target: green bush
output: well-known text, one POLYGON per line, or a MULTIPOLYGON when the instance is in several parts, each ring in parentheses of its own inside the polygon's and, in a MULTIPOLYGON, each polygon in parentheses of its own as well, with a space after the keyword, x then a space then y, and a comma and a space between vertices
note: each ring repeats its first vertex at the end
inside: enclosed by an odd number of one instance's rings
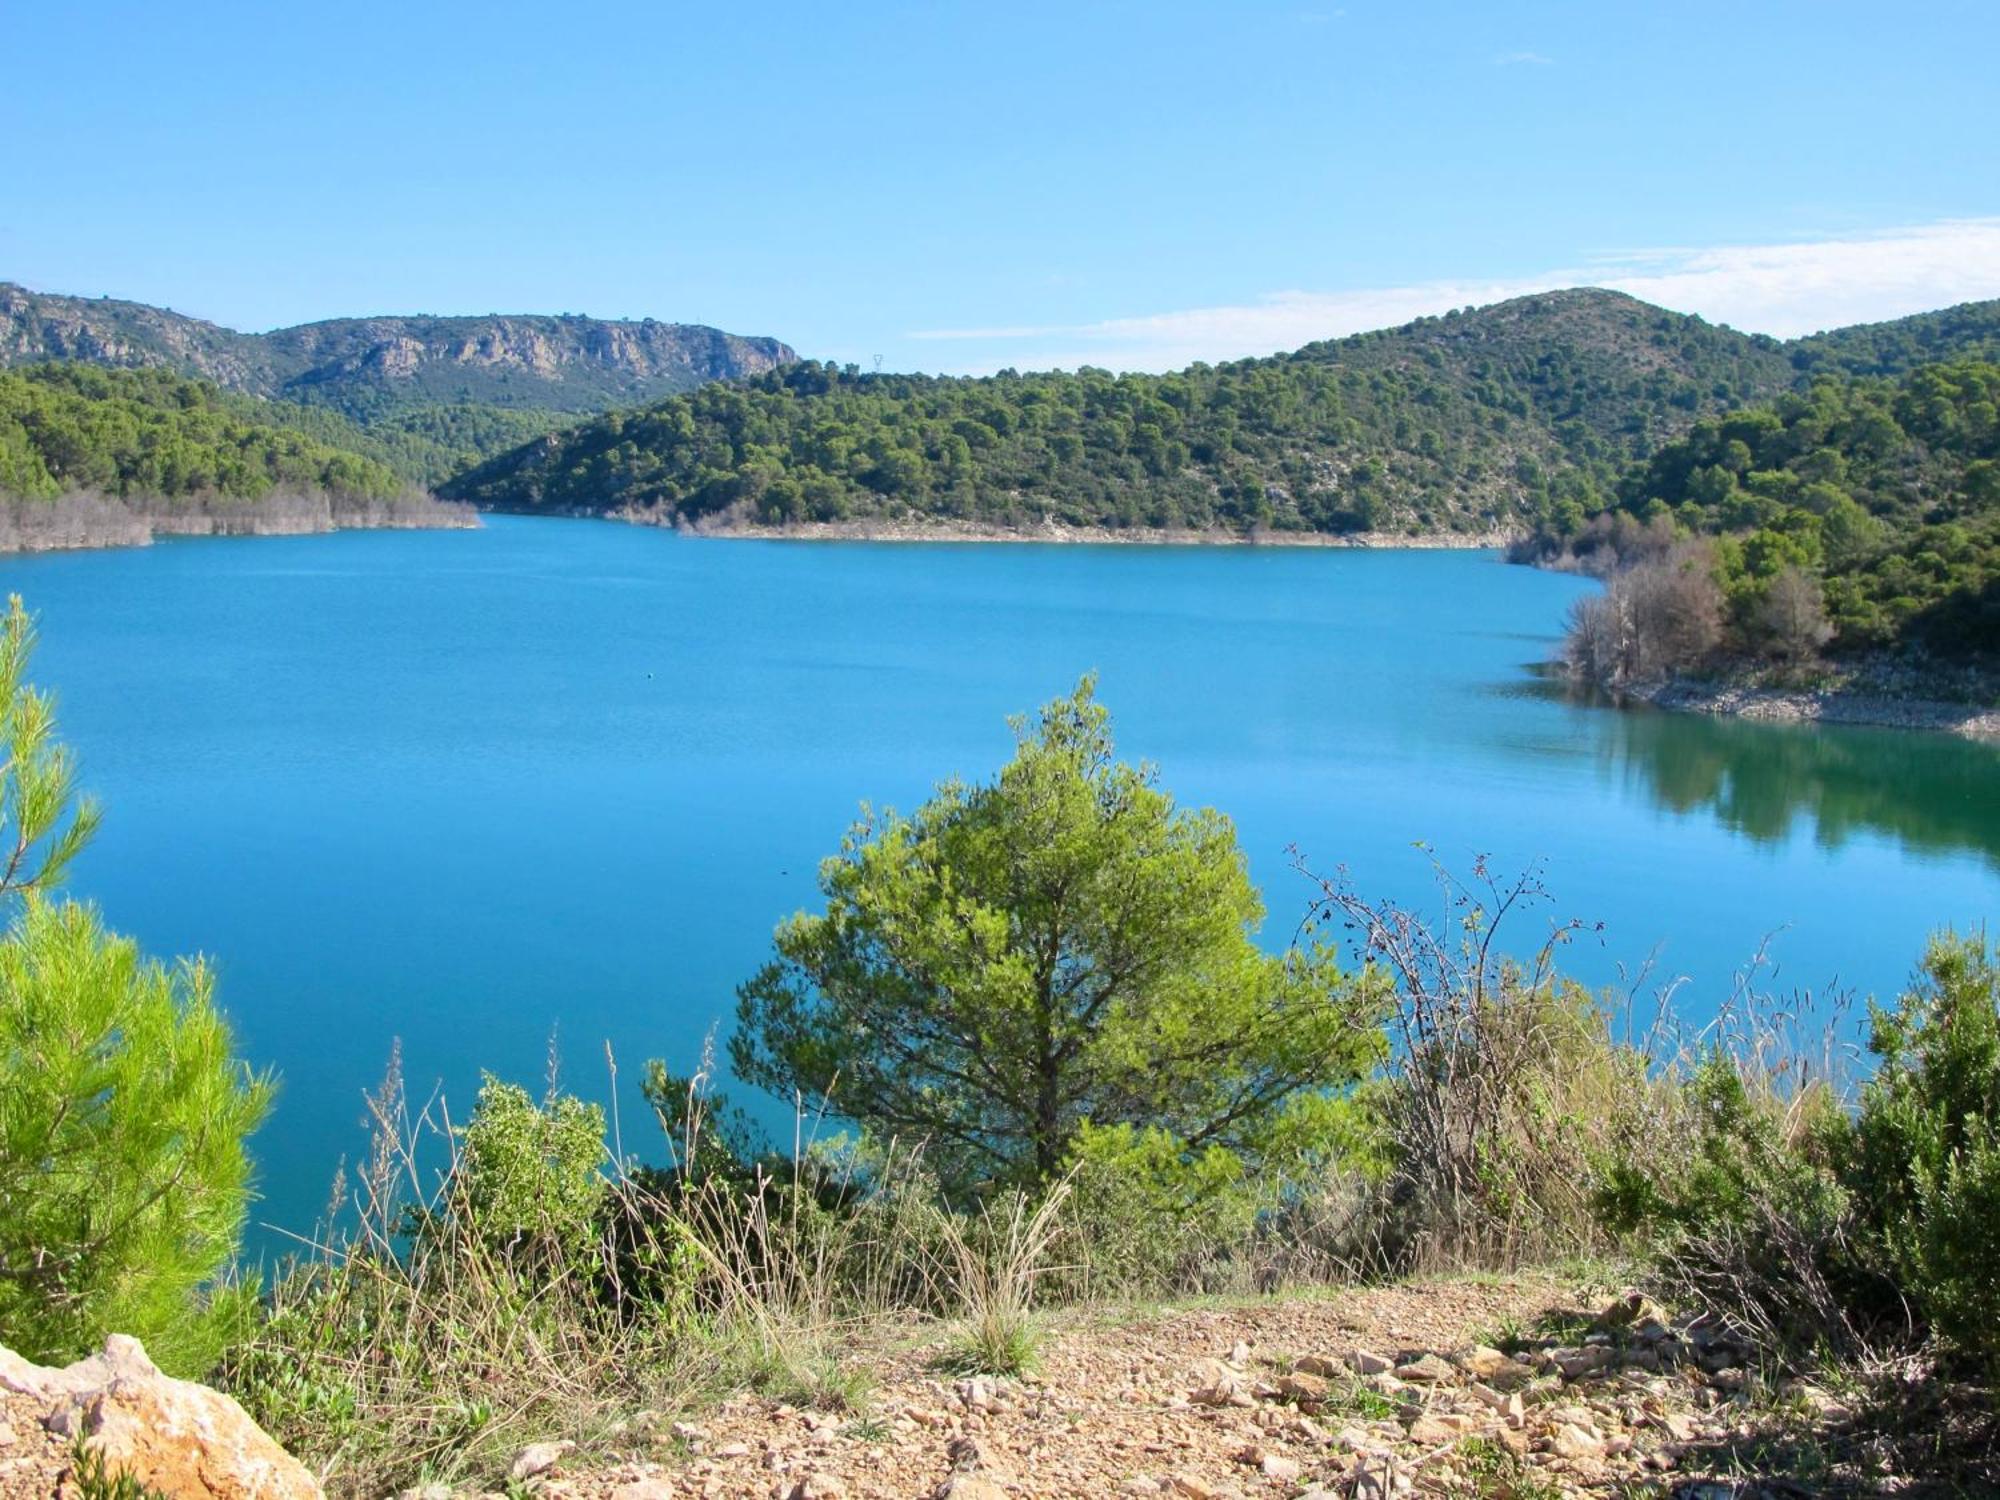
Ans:
POLYGON ((1880 1058, 1879 1070, 1864 1092, 1846 1169, 1856 1201, 1864 1210, 1869 1246, 1917 1313, 1943 1341, 1973 1361, 2000 1370, 2000 972, 1983 942, 1944 936, 1932 942, 1919 981, 1893 1008, 1874 1011, 1870 1047, 1880 1058))
POLYGON ((107 934, 91 908, 32 896, 0 950, 0 1338, 30 1358, 76 1358, 111 1330, 137 1335, 164 1369, 198 1374, 213 1361, 246 1304, 241 1290, 200 1300, 195 1291, 223 1270, 234 1253, 249 1200, 249 1166, 243 1143, 267 1110, 272 1086, 233 1058, 229 1029, 213 1003, 211 975, 197 962, 172 969, 141 959, 133 942, 107 934))
POLYGON ((474 1113, 463 1134, 452 1208, 470 1232, 492 1245, 522 1255, 539 1254, 558 1259, 584 1251, 596 1241, 598 1216, 606 1195, 603 1110, 572 1096, 557 1094, 539 1107, 523 1087, 485 1076, 474 1113))

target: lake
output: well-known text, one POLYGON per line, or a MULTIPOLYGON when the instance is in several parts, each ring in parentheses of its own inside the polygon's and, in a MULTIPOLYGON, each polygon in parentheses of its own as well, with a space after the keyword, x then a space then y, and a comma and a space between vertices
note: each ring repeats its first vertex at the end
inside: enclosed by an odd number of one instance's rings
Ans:
POLYGON ((2000 751, 1940 735, 1734 723, 1572 704, 1537 679, 1569 600, 1592 585, 1470 552, 1046 545, 820 544, 706 541, 608 523, 495 517, 482 530, 171 542, 146 549, 0 560, 0 576, 42 619, 35 679, 59 692, 62 725, 109 817, 71 882, 156 955, 212 954, 245 1053, 281 1075, 279 1106, 257 1141, 265 1222, 305 1230, 321 1210, 336 1161, 362 1149, 361 1100, 399 1038, 413 1095, 442 1082, 462 1119, 482 1068, 536 1085, 555 1039, 569 1087, 602 1096, 609 1042, 621 1069, 624 1146, 643 1157, 656 1140, 630 1084, 650 1056, 690 1069, 782 916, 814 899, 813 873, 865 800, 910 807, 947 775, 983 776, 1010 752, 1007 722, 1096 671, 1124 753, 1153 761, 1178 797, 1231 813, 1284 942, 1311 894, 1286 853, 1296 843, 1317 867, 1347 866, 1362 889, 1416 901, 1430 888, 1425 842, 1458 869, 1485 852, 1504 870, 1541 860, 1556 903, 1518 928, 1525 948, 1560 914, 1605 924, 1570 959, 1592 983, 1685 975, 1684 1004, 1709 1011, 1768 937, 1778 986, 1894 991, 1935 926, 1974 926, 2000 911, 2000 751))

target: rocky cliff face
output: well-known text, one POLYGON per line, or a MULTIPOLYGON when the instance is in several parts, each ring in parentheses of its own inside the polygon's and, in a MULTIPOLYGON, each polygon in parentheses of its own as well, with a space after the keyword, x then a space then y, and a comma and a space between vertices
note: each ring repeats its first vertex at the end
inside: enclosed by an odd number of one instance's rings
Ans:
POLYGON ((756 375, 797 358, 792 349, 774 339, 743 337, 701 325, 593 319, 579 316, 391 317, 334 320, 252 335, 144 304, 43 294, 0 282, 0 366, 54 358, 129 367, 164 366, 258 396, 330 405, 360 416, 409 404, 470 401, 506 406, 586 412, 656 398, 712 381, 756 375))

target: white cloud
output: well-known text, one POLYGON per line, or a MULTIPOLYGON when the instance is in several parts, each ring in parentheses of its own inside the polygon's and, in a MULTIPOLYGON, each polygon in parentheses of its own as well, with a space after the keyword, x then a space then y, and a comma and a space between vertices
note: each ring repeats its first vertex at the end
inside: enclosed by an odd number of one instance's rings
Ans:
POLYGON ((1552 66, 1555 59, 1535 51, 1521 50, 1502 53, 1495 56, 1492 61, 1495 66, 1552 66))
POLYGON ((967 352, 962 370, 1073 368, 1082 363, 1130 370, 1158 370, 1292 349, 1315 340, 1396 325, 1421 316, 1579 284, 1609 287, 1660 305, 1748 331, 1789 337, 1853 323, 1898 317, 1966 301, 2000 297, 2000 217, 1952 220, 1876 233, 1763 245, 1654 249, 1593 258, 1581 266, 1522 278, 1449 280, 1342 292, 1281 291, 1247 305, 1206 307, 1089 323, 925 330, 910 338, 995 346, 967 352))

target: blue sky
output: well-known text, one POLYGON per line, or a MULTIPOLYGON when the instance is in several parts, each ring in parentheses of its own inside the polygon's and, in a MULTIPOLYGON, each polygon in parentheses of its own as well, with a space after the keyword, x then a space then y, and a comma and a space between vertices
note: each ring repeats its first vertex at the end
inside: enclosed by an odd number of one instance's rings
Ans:
POLYGON ((750 4, 588 3, 107 4, 21 0, 7 10, 0 130, 11 149, 0 189, 0 276, 46 290, 154 301, 246 330, 366 312, 568 311, 704 322, 784 338, 807 354, 899 368, 965 370, 1091 363, 1142 369, 1259 352, 1542 286, 1598 281, 1742 327, 1784 334, 2000 293, 2000 4, 1769 0, 1565 4, 1279 3, 750 4))

